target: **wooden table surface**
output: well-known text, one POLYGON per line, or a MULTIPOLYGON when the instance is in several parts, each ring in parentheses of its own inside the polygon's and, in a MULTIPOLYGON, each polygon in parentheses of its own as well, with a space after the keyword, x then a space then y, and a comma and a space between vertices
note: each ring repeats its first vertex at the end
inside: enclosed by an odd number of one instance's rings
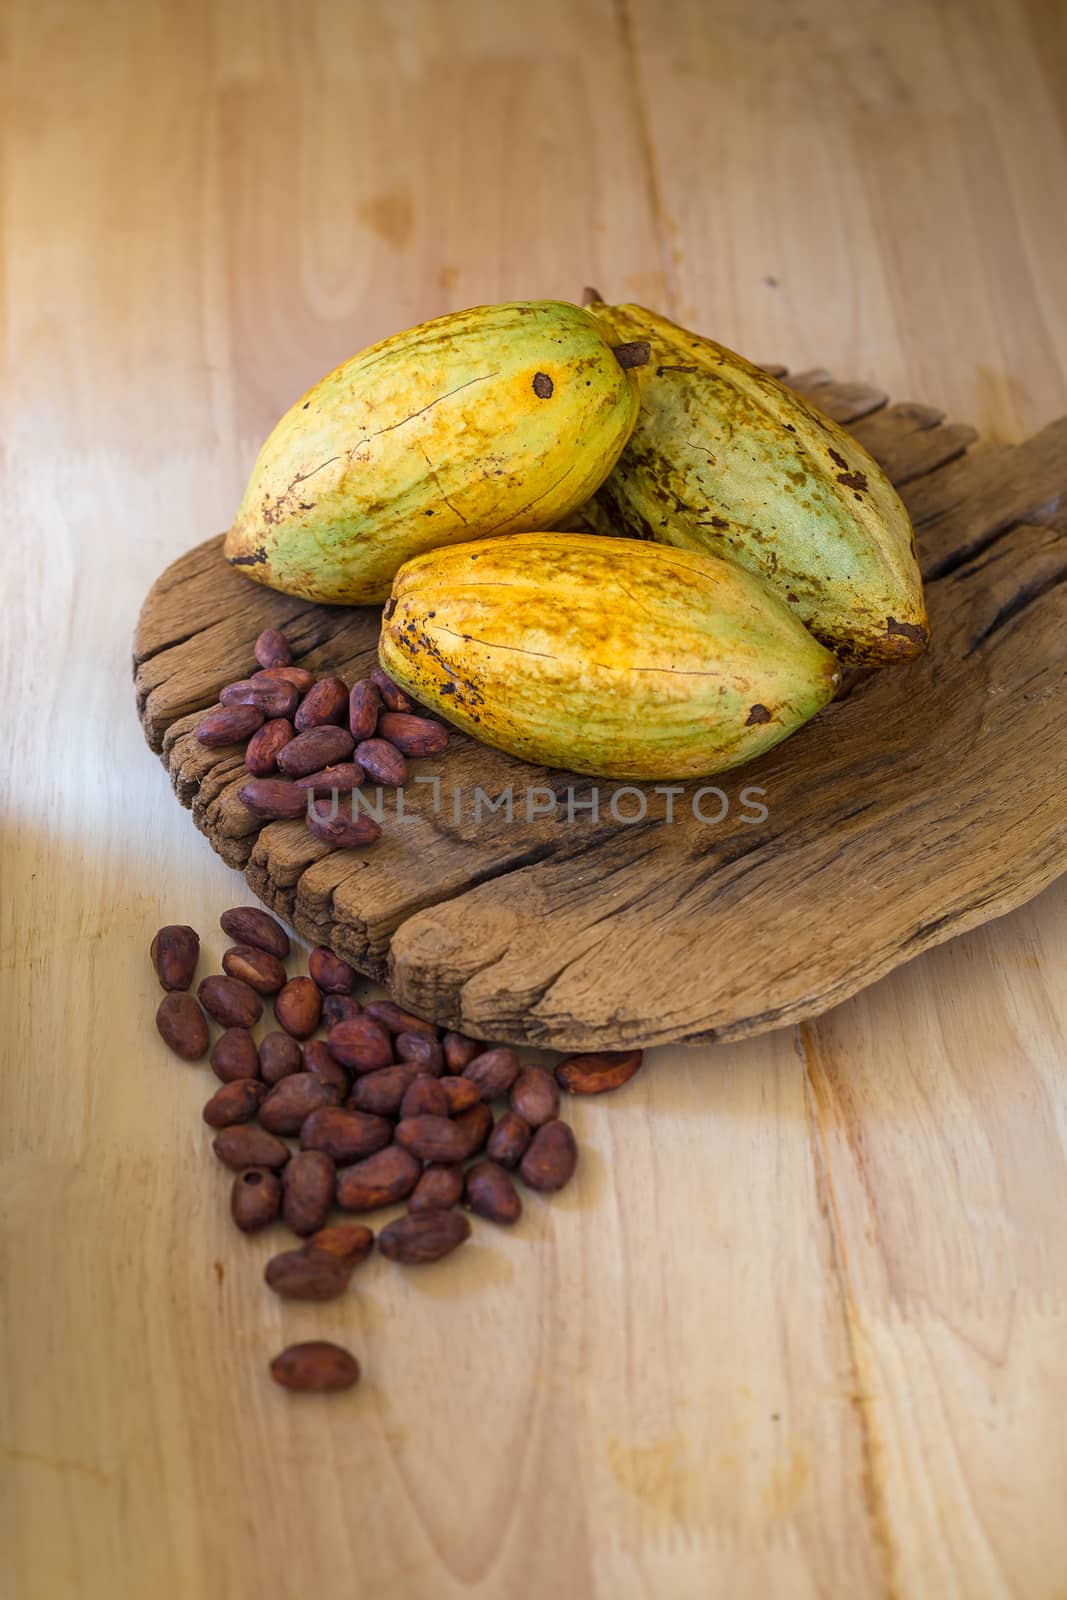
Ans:
POLYGON ((418 1276, 373 1263, 349 1298, 326 1307, 282 1306, 258 1281, 268 1243, 236 1236, 199 1112, 207 1078, 167 1057, 155 1035, 147 941, 160 922, 191 921, 221 955, 217 917, 242 891, 178 808, 137 727, 129 675, 130 632, 144 590, 175 554, 227 524, 260 439, 299 390, 362 345, 412 322, 487 299, 576 295, 585 282, 660 306, 755 357, 871 380, 1012 440, 1067 409, 1067 36, 1056 0, 325 0, 15 1, 7 7, 2 166, 5 721, 0 1114, 5 1232, 3 1594, 25 1600, 523 1596, 1061 1596, 1067 1593, 1067 1086, 1067 886, 908 967, 816 1024, 723 1050, 661 1050, 618 1099, 572 1108, 585 1155, 578 1183, 506 1235, 484 1226, 463 1258, 418 1276), (265 1379, 266 1361, 285 1341, 336 1335, 366 1362, 362 1387, 334 1400, 291 1398, 265 1379))

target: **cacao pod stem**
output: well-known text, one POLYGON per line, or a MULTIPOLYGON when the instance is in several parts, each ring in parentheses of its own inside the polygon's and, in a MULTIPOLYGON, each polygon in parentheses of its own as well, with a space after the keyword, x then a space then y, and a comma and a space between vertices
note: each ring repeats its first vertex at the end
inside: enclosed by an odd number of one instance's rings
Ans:
POLYGON ((604 298, 600 291, 596 288, 591 286, 587 286, 583 288, 581 302, 582 306, 587 306, 593 304, 604 304, 604 298))

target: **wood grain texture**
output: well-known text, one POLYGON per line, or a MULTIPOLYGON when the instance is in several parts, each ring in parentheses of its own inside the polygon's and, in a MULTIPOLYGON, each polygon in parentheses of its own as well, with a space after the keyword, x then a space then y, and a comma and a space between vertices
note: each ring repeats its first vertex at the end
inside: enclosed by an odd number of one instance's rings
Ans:
POLYGON ((179 916, 205 933, 205 969, 223 953, 217 915, 246 891, 182 817, 130 709, 129 639, 143 594, 174 558, 230 519, 259 440, 296 393, 361 344, 454 305, 533 294, 572 296, 583 283, 659 305, 757 358, 855 376, 974 424, 983 443, 915 478, 910 503, 926 524, 953 513, 976 457, 995 476, 1005 449, 1067 411, 1065 75, 1060 11, 1037 0, 800 0, 549 0, 535 9, 494 0, 145 1, 13 0, 4 13, 0 268, 5 732, 0 930, 0 1215, 3 1219, 0 1561, 6 1600, 348 1599, 490 1600, 548 1592, 646 1600, 747 1596, 1060 1600, 1067 1561, 1065 1160, 1067 1024, 1067 897, 1061 882, 1024 909, 930 952, 817 1021, 739 1044, 662 1049, 617 1099, 574 1108, 584 1158, 576 1189, 416 1280, 377 1262, 362 1288, 331 1307, 280 1306, 259 1281, 272 1241, 235 1238, 200 1117, 205 1074, 164 1057, 151 1024, 156 995, 144 950, 156 926, 179 916), (368 1374, 351 1396, 305 1405, 269 1385, 265 1364, 283 1342, 317 1335, 351 1344, 368 1374))

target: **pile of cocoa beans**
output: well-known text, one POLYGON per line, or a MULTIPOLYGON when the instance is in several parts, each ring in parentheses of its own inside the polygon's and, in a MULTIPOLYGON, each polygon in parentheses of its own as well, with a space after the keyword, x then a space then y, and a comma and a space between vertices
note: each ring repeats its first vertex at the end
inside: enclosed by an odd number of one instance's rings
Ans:
POLYGON ((407 779, 407 759, 441 753, 448 745, 448 730, 438 719, 418 714, 418 706, 378 667, 350 688, 337 676, 316 677, 310 670, 294 665, 292 648, 282 632, 270 628, 259 635, 253 651, 260 670, 221 689, 219 707, 203 716, 195 732, 200 743, 211 749, 245 743, 244 762, 251 776, 238 790, 239 800, 257 817, 268 820, 305 818, 312 835, 335 849, 370 845, 382 831, 374 817, 352 805, 342 810, 336 799, 342 794, 350 797, 366 780, 383 787, 402 788, 407 779), (334 794, 328 813, 313 803, 315 791, 334 794))
MULTIPOLYGON (((641 1051, 570 1056, 550 1071, 521 1063, 515 1051, 441 1029, 386 999, 356 999, 356 970, 326 947, 311 950, 307 975, 289 975, 290 938, 279 922, 259 907, 237 907, 219 919, 232 944, 222 959, 223 973, 208 976, 190 993, 200 957, 200 938, 190 926, 164 926, 151 943, 151 958, 165 994, 156 1013, 157 1030, 170 1049, 187 1062, 208 1059, 220 1084, 202 1109, 217 1159, 233 1172, 229 1211, 241 1232, 252 1233, 280 1219, 301 1242, 267 1262, 265 1281, 279 1296, 322 1301, 340 1295, 375 1245, 387 1259, 408 1267, 438 1260, 460 1247, 472 1233, 466 1211, 500 1225, 513 1224, 522 1213, 521 1185, 546 1195, 564 1188, 575 1172, 579 1153, 570 1126, 560 1118, 560 1091, 588 1095, 619 1088, 641 1067, 641 1051), (363 1222, 337 1221, 334 1212, 358 1217, 404 1201, 408 1209, 376 1234, 363 1222), (254 1036, 269 1000, 277 1027, 254 1036)), ((351 1353, 329 1342, 314 1341, 285 1350, 270 1364, 274 1380, 290 1389, 327 1391, 351 1387, 361 1370, 351 1353)))

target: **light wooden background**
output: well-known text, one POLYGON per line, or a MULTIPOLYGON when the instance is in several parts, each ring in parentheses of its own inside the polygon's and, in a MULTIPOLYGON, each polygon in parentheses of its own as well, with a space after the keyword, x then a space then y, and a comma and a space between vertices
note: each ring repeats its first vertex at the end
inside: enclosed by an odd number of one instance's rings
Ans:
POLYGON ((0 1128, 5 1154, 3 1595, 25 1600, 535 1597, 1063 1597, 1067 1592, 1067 1047, 1067 885, 999 924, 926 957, 815 1025, 720 1051, 662 1050, 624 1097, 573 1110, 585 1155, 579 1183, 507 1236, 483 1226, 462 1261, 407 1277, 378 1260, 339 1305, 283 1309, 258 1281, 268 1244, 235 1235, 199 1113, 207 1076, 168 1059, 155 1038, 147 940, 160 921, 191 920, 220 955, 216 917, 242 890, 189 824, 140 738, 129 679, 129 636, 143 591, 178 551, 226 525, 260 438, 295 394, 340 359, 397 327, 484 299, 575 295, 584 282, 659 305, 757 358, 874 380, 1011 440, 1067 409, 1067 37, 1058 0, 325 0, 275 5, 252 0, 15 0, 7 6, 2 167, 4 697, 0 1128), (342 1337, 365 1359, 367 1382, 338 1401, 288 1398, 263 1373, 280 1344, 317 1333, 342 1337))

